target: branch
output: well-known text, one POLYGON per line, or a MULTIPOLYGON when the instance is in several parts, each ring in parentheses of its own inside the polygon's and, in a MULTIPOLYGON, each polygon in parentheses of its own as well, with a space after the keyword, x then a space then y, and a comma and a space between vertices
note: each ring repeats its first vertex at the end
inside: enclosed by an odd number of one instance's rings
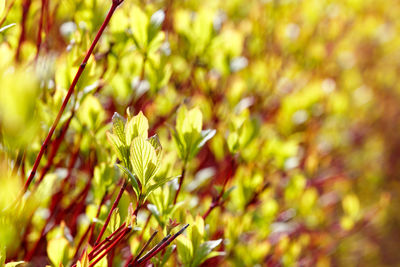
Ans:
POLYGON ((183 233, 185 229, 190 225, 188 224, 186 224, 183 228, 171 237, 164 241, 165 238, 157 245, 144 256, 136 262, 138 263, 136 264, 140 265, 143 263, 145 263, 157 254, 167 246, 181 234, 183 233))
POLYGON ((97 245, 100 241, 106 229, 111 218, 111 216, 113 212, 117 206, 127 185, 127 183, 128 182, 124 181, 123 185, 122 185, 118 194, 107 217, 105 222, 95 242, 95 245, 97 245))
POLYGON ((83 72, 90 57, 94 49, 111 18, 116 9, 124 0, 113 0, 112 5, 107 15, 95 37, 91 45, 87 51, 85 56, 70 86, 58 113, 56 118, 53 123, 47 136, 44 141, 38 154, 35 161, 30 174, 24 186, 24 191, 26 192, 35 175, 40 162, 42 157, 46 150, 51 140, 53 134, 70 99, 76 85, 83 72))

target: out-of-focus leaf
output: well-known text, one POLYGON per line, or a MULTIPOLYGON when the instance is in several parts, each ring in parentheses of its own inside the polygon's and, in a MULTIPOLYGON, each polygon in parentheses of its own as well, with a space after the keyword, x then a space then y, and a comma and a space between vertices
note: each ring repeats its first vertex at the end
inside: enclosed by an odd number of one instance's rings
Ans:
POLYGON ((203 242, 200 246, 196 251, 193 261, 193 266, 197 266, 201 264, 204 260, 206 260, 208 255, 210 254, 212 250, 218 246, 222 241, 222 239, 217 239, 219 240, 214 240, 203 242))
POLYGON ((48 241, 47 246, 47 254, 49 258, 53 265, 58 266, 62 264, 65 266, 68 262, 69 258, 69 243, 65 237, 58 237, 48 241))
POLYGON ((117 113, 115 112, 112 118, 112 126, 113 134, 117 135, 122 143, 126 144, 125 135, 124 129, 125 127, 125 121, 123 117, 117 113))
POLYGON ((77 267, 89 267, 90 263, 87 252, 85 249, 83 256, 82 254, 81 261, 80 259, 77 263, 77 267))
POLYGON ((187 236, 181 235, 176 239, 177 241, 177 247, 178 255, 180 259, 185 266, 190 266, 191 261, 193 256, 193 248, 191 240, 186 237, 187 236))

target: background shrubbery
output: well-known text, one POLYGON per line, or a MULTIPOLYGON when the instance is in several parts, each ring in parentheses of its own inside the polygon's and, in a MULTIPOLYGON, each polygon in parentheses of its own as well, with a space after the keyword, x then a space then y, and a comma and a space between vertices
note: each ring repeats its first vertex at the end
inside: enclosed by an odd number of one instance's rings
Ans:
POLYGON ((203 1, 65 0, 0 0, 0 266, 14 266, 28 262, 32 266, 95 266, 177 266, 395 266, 400 264, 399 176, 400 172, 400 92, 398 74, 400 70, 399 1, 345 0, 259 0, 203 1), (94 41, 98 30, 105 27, 98 42, 94 41))

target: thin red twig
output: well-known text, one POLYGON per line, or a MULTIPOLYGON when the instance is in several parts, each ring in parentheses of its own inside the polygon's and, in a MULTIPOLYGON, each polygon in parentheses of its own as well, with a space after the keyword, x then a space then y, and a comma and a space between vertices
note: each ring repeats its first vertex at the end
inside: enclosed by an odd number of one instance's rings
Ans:
POLYGON ((113 0, 112 5, 107 15, 95 37, 84 58, 74 78, 61 106, 56 118, 53 123, 47 136, 41 147, 33 166, 30 174, 24 186, 24 191, 27 190, 35 175, 40 162, 42 157, 46 150, 51 140, 53 134, 56 128, 67 105, 77 83, 82 74, 93 51, 101 36, 109 22, 112 16, 116 9, 124 0, 118 0, 120 1, 113 0))
POLYGON ((117 206, 127 185, 127 183, 125 180, 114 202, 110 211, 102 228, 95 242, 95 245, 97 245, 100 241, 106 229, 111 218, 111 216, 113 212, 117 206))

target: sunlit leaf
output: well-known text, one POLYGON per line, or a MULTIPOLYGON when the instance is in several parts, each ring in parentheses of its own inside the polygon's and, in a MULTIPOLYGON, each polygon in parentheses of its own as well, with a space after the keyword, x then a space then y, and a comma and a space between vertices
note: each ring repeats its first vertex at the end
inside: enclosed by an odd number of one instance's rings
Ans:
POLYGON ((55 266, 59 266, 61 264, 66 265, 69 258, 69 243, 66 238, 62 237, 58 237, 48 241, 47 246, 47 254, 50 260, 55 266))
POLYGON ((118 229, 120 225, 120 220, 119 209, 117 208, 113 210, 110 220, 109 225, 108 223, 108 228, 110 231, 112 233, 118 229))
POLYGON ((154 176, 157 170, 158 166, 157 167, 158 162, 156 153, 154 147, 147 140, 140 136, 134 138, 131 144, 130 152, 130 157, 132 168, 135 174, 138 178, 142 185, 145 186, 150 179, 154 176))
POLYGON ((140 195, 140 191, 139 186, 137 182, 135 177, 134 176, 128 169, 123 166, 119 164, 116 165, 127 175, 127 176, 136 194, 136 196, 138 199, 140 195))
POLYGON ((125 127, 126 141, 127 145, 130 145, 132 141, 135 137, 140 136, 146 139, 148 136, 148 132, 149 126, 148 121, 144 114, 140 111, 137 115, 133 117, 126 123, 125 127))
POLYGON ((112 118, 112 126, 113 134, 117 135, 122 143, 126 143, 125 136, 124 127, 125 129, 125 121, 123 117, 117 113, 115 112, 112 118))

